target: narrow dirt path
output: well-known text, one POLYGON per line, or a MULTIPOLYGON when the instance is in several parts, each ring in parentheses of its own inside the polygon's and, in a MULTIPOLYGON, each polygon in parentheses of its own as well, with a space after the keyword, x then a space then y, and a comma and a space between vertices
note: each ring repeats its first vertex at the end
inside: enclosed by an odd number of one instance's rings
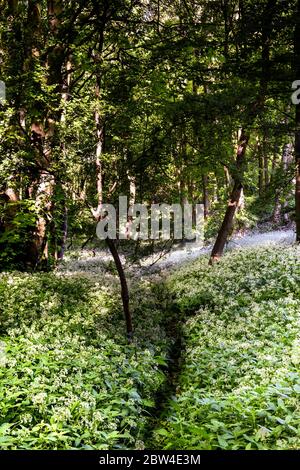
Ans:
MULTIPOLYGON (((176 318, 176 314, 170 317, 170 325, 173 331, 172 333, 175 340, 169 356, 169 365, 166 382, 163 387, 158 393, 156 397, 156 408, 146 434, 145 445, 147 450, 159 450, 155 441, 154 434, 155 430, 159 429, 168 415, 170 399, 175 396, 178 386, 178 378, 183 365, 182 361, 184 356, 185 346, 182 340, 182 319, 176 318)), ((250 247, 257 247, 277 245, 289 245, 294 242, 295 236, 293 230, 278 230, 273 232, 250 234, 241 238, 236 237, 228 243, 227 250, 242 249, 250 247)), ((180 250, 176 249, 156 264, 160 267, 168 268, 188 262, 210 252, 211 247, 202 248, 192 244, 180 250)), ((172 305, 170 305, 168 310, 172 311, 172 305)))

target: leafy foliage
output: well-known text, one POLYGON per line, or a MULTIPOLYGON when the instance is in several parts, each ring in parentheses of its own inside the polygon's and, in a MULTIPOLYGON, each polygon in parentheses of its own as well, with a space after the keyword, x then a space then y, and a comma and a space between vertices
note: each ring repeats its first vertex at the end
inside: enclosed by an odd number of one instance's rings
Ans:
POLYGON ((171 400, 161 421, 155 432, 155 447, 168 449, 299 449, 299 395, 300 391, 299 322, 300 279, 299 248, 269 248, 228 254, 220 265, 207 270, 206 259, 180 270, 171 277, 169 286, 177 307, 183 319, 188 315, 193 314, 183 327, 185 350, 176 395, 171 400))
POLYGON ((0 265, 3 270, 12 269, 23 269, 27 267, 26 262, 28 251, 30 251, 32 239, 35 229, 37 218, 36 210, 32 201, 26 200, 25 201, 13 202, 9 202, 0 207, 0 265), (1 228, 5 225, 6 229, 1 231, 1 228))
POLYGON ((67 278, 49 274, 25 275, 17 274, 1 275, 0 286, 1 304, 0 311, 1 325, 0 370, 0 448, 5 449, 97 449, 142 447, 143 431, 147 423, 148 410, 154 406, 153 397, 165 378, 159 367, 164 362, 168 343, 163 328, 158 328, 161 316, 156 300, 147 286, 140 286, 142 294, 136 291, 136 341, 128 346, 124 337, 120 300, 114 289, 102 285, 102 280, 93 283, 88 277, 67 278))

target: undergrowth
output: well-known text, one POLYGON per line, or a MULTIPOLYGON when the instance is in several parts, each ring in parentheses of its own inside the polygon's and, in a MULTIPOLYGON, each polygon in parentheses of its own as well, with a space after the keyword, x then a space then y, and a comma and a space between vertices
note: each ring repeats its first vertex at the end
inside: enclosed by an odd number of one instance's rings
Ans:
POLYGON ((154 432, 153 447, 167 449, 291 449, 300 448, 300 279, 299 248, 279 248, 247 250, 226 255, 219 264, 208 270, 207 259, 202 259, 179 270, 169 278, 168 287, 180 316, 187 318, 183 330, 185 349, 177 386, 154 432))

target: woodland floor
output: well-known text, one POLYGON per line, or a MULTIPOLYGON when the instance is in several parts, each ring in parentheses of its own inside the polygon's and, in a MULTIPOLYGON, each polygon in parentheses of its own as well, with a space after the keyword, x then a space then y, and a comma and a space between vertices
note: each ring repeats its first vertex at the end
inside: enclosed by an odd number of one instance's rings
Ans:
POLYGON ((300 321, 299 317, 300 284, 299 247, 294 245, 294 231, 289 229, 249 233, 231 240, 222 261, 213 267, 208 267, 209 246, 200 248, 189 242, 184 247, 174 246, 170 253, 159 259, 159 252, 144 258, 141 263, 134 263, 127 259, 126 270, 129 285, 135 332, 133 343, 128 345, 124 332, 124 322, 115 267, 106 250, 70 251, 57 272, 28 274, 15 272, 0 274, 1 307, 0 358, 0 449, 273 449, 300 448, 300 413, 299 409, 300 375, 299 367, 300 321))
MULTIPOLYGON (((156 272, 163 268, 174 267, 206 255, 210 253, 212 248, 212 244, 199 245, 195 242, 186 242, 183 246, 178 244, 174 244, 170 251, 164 254, 157 253, 141 258, 138 263, 129 263, 128 269, 132 272, 140 273, 141 270, 143 274, 156 272)), ((266 247, 270 246, 283 245, 287 246, 295 243, 295 232, 293 228, 289 227, 275 230, 271 229, 267 231, 250 231, 242 234, 238 234, 231 238, 226 247, 225 252, 245 248, 266 247)), ((84 249, 73 253, 67 254, 66 260, 61 266, 59 270, 66 273, 79 272, 85 273, 87 272, 96 274, 106 269, 107 265, 112 259, 107 249, 101 250, 97 248, 94 252, 90 249, 84 249)), ((124 264, 126 261, 124 254, 121 258, 124 264)))
MULTIPOLYGON (((169 354, 169 363, 166 380, 156 393, 156 411, 152 413, 152 417, 148 423, 148 428, 144 433, 144 445, 148 448, 188 448, 188 438, 178 442, 175 437, 170 440, 170 436, 180 434, 176 422, 181 411, 177 404, 176 394, 180 395, 182 376, 186 374, 185 368, 190 352, 187 348, 187 342, 185 338, 186 318, 176 319, 172 313, 168 312, 166 327, 173 342, 169 354)), ((158 279, 155 275, 162 275, 167 279, 172 271, 178 266, 186 265, 188 271, 190 262, 207 256, 210 252, 212 245, 200 246, 194 242, 187 242, 183 245, 174 245, 170 251, 163 256, 158 253, 142 258, 138 264, 131 264, 128 269, 133 278, 141 275, 152 278, 155 283, 158 279)), ((264 231, 258 230, 236 235, 227 243, 226 252, 234 251, 238 253, 245 250, 253 254, 253 249, 263 249, 293 246, 295 239, 293 227, 264 231)), ((109 255, 104 251, 92 255, 88 250, 83 250, 81 260, 72 262, 71 260, 65 263, 64 269, 69 273, 76 272, 91 273, 95 270, 95 274, 99 272, 99 266, 102 265, 104 269, 109 261, 109 255)), ((225 439, 229 435, 223 432, 223 437, 217 437, 217 443, 210 448, 220 447, 226 449, 231 443, 225 439)), ((269 429, 259 425, 257 433, 258 441, 264 442, 264 433, 269 434, 269 429)), ((250 448, 255 448, 262 445, 254 441, 251 447, 251 442, 246 440, 243 446, 250 448)), ((215 434, 218 435, 218 417, 216 414, 215 423, 215 434)), ((207 449, 211 445, 206 443, 207 449)), ((196 435, 200 432, 197 428, 196 435)), ((181 434, 183 428, 181 423, 181 434)))

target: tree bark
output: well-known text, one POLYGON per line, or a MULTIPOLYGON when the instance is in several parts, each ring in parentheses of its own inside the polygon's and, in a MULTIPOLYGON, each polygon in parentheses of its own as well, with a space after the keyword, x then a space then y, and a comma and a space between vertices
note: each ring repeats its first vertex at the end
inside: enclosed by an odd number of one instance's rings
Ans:
MULTIPOLYGON (((96 179, 97 201, 97 208, 92 210, 92 214, 98 222, 102 216, 101 209, 103 202, 103 174, 102 159, 105 143, 104 120, 99 108, 99 102, 97 102, 97 107, 94 116, 96 132, 96 153, 95 157, 96 179)), ((115 241, 107 237, 106 239, 106 243, 114 260, 120 281, 121 289, 121 295, 126 326, 128 341, 131 342, 133 334, 132 318, 131 315, 129 301, 129 292, 125 273, 118 252, 115 241)), ((97 53, 93 52, 93 58, 98 68, 96 79, 96 83, 95 94, 97 101, 99 100, 101 93, 101 60, 104 43, 104 34, 106 25, 109 5, 107 1, 104 6, 104 10, 101 16, 101 27, 99 33, 99 39, 97 53)))
MULTIPOLYGON (((300 103, 296 107, 295 126, 296 124, 295 139, 295 152, 296 174, 295 203, 296 213, 296 241, 300 243, 300 103)), ((296 23, 295 26, 294 44, 295 62, 295 67, 296 79, 300 79, 300 0, 298 0, 297 5, 297 12, 295 16, 296 23)))
POLYGON ((259 172, 259 179, 258 183, 259 189, 259 195, 262 196, 264 191, 264 162, 262 152, 261 144, 259 142, 258 147, 258 154, 259 172))
MULTIPOLYGON (((225 215, 214 246, 211 255, 209 263, 212 264, 221 258, 228 236, 233 227, 234 216, 239 206, 241 196, 243 188, 243 169, 245 161, 246 150, 250 137, 249 131, 243 129, 239 140, 236 161, 236 173, 234 176, 234 185, 227 208, 225 215)), ((261 59, 262 65, 260 81, 260 87, 257 99, 251 106, 248 116, 247 123, 247 127, 253 123, 260 110, 262 110, 264 105, 268 84, 270 77, 270 40, 272 29, 272 24, 276 9, 277 0, 268 0, 262 15, 262 48, 261 59)))
POLYGON ((208 176, 204 174, 202 176, 203 200, 204 210, 204 218, 207 219, 210 209, 210 204, 208 188, 208 176))
POLYGON ((236 160, 236 174, 234 178, 234 186, 232 191, 230 197, 225 215, 215 243, 211 254, 210 265, 219 260, 223 253, 224 248, 228 237, 232 229, 234 217, 239 205, 243 187, 242 182, 242 168, 244 164, 245 155, 249 139, 249 134, 242 130, 238 145, 237 155, 236 160))
POLYGON ((58 43, 61 23, 61 16, 63 5, 61 0, 47 0, 47 10, 48 22, 50 33, 55 40, 55 44, 49 49, 46 60, 48 71, 47 84, 55 87, 52 104, 46 109, 45 113, 44 122, 33 122, 32 129, 33 136, 37 139, 40 144, 41 149, 40 156, 40 165, 43 169, 40 175, 39 190, 38 188, 39 196, 37 200, 37 207, 41 207, 39 222, 37 228, 37 237, 40 252, 39 259, 39 263, 43 256, 47 260, 50 254, 56 261, 58 257, 58 232, 56 227, 55 212, 55 205, 53 200, 53 195, 55 191, 56 178, 51 168, 55 158, 57 159, 55 150, 61 150, 58 135, 62 112, 61 106, 63 86, 63 67, 65 59, 65 48, 58 43), (49 217, 45 218, 44 213, 48 211, 49 217))
POLYGON ((133 334, 133 328, 131 315, 129 303, 129 294, 127 282, 124 270, 115 244, 114 240, 107 237, 106 240, 107 245, 113 257, 118 273, 120 281, 121 287, 121 294, 126 324, 126 329, 127 333, 128 341, 131 342, 133 334))
MULTIPOLYGON (((284 148, 282 161, 283 163, 283 169, 286 173, 288 171, 293 159, 292 150, 293 152, 292 145, 290 144, 286 144, 284 148)), ((288 204, 286 200, 282 203, 281 207, 281 211, 283 214, 283 219, 284 223, 288 223, 290 219, 289 220, 289 215, 285 210, 288 206, 288 204)))
MULTIPOLYGON (((281 224, 283 218, 286 223, 289 221, 288 214, 284 212, 284 208, 287 206, 286 202, 281 202, 281 198, 282 188, 276 190, 275 195, 275 202, 273 214, 272 218, 274 223, 281 224)), ((285 143, 283 149, 282 153, 281 166, 283 171, 286 172, 291 164, 292 156, 292 144, 285 143)))
POLYGON ((267 188, 269 184, 270 180, 269 179, 269 166, 268 157, 265 152, 266 152, 266 147, 264 142, 264 154, 263 158, 264 174, 264 187, 267 188))

